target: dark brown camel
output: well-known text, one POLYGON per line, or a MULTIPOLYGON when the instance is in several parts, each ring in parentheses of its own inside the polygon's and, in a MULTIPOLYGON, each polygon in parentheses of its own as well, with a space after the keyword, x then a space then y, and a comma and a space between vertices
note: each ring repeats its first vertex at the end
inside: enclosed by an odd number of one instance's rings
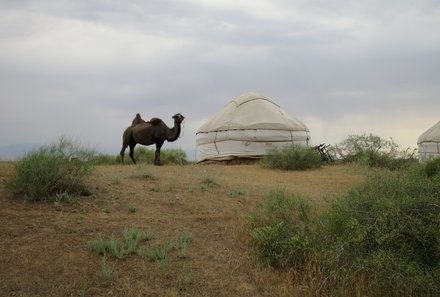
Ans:
POLYGON ((138 113, 133 120, 132 125, 125 130, 123 134, 123 145, 120 153, 122 164, 124 164, 124 156, 126 148, 130 148, 129 155, 135 165, 136 163, 134 156, 134 149, 137 144, 147 145, 156 144, 154 165, 161 165, 160 158, 160 151, 165 140, 169 142, 175 141, 179 137, 181 130, 181 124, 185 117, 178 113, 172 117, 174 120, 174 127, 172 128, 167 127, 165 123, 160 118, 153 118, 147 122, 142 119, 138 113))

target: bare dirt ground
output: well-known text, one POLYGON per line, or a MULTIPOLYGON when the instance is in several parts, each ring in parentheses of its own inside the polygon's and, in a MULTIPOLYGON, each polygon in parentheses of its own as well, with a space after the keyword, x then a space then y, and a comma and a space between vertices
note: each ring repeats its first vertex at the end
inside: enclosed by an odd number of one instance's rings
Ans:
POLYGON ((199 165, 148 167, 142 169, 149 177, 139 176, 139 168, 135 166, 98 166, 87 183, 93 194, 70 204, 48 203, 29 203, 10 194, 5 188, 5 184, 15 171, 11 163, 0 163, 0 296, 318 296, 317 289, 312 286, 313 280, 301 280, 291 271, 277 271, 261 265, 255 257, 248 233, 246 218, 267 191, 279 187, 284 187, 290 192, 308 195, 315 207, 320 207, 337 195, 343 193, 363 179, 363 175, 354 168, 346 166, 330 166, 302 172, 288 172, 261 168, 257 165, 199 165), (89 242, 100 237, 121 239, 124 228, 135 228, 145 230, 150 229, 154 237, 144 245, 175 240, 183 233, 192 235, 186 256, 179 255, 177 250, 171 251, 165 266, 136 254, 130 255, 123 259, 108 256, 107 265, 113 269, 109 282, 104 281, 101 255, 90 249, 89 242))

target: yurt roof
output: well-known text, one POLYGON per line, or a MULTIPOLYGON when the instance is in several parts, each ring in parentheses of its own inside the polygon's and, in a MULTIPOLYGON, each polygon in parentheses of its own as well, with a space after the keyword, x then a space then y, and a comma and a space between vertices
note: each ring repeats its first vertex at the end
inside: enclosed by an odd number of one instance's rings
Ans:
POLYGON ((439 122, 423 133, 418 139, 417 143, 428 142, 440 142, 440 120, 439 122))
POLYGON ((250 130, 254 129, 277 130, 300 131, 310 131, 303 123, 287 114, 271 99, 265 96, 255 93, 246 93, 229 102, 221 111, 216 114, 208 121, 200 127, 197 133, 206 133, 218 131, 237 130, 250 130))

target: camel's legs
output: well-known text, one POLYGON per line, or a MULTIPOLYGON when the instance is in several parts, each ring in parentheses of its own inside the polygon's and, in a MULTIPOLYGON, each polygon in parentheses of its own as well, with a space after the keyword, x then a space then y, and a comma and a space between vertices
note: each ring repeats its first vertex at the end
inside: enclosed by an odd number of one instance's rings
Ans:
POLYGON ((128 146, 124 144, 122 147, 121 152, 120 150, 121 161, 123 165, 124 163, 124 159, 125 151, 127 147, 128 146))
POLYGON ((135 165, 136 163, 136 162, 134 158, 134 149, 136 144, 132 145, 129 146, 130 150, 129 155, 135 165))
POLYGON ((164 142, 157 142, 156 145, 155 158, 154 165, 160 166, 161 164, 160 158, 160 154, 161 146, 162 146, 164 142))

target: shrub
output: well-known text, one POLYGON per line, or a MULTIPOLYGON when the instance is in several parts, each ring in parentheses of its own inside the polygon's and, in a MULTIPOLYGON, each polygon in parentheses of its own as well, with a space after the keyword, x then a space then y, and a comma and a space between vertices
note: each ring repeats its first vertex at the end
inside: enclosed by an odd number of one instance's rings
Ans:
MULTIPOLYGON (((183 165, 187 164, 187 156, 185 152, 181 149, 165 149, 161 151, 161 161, 164 165, 168 164, 172 164, 183 165)), ((154 162, 155 155, 155 151, 151 149, 144 147, 137 147, 134 154, 137 161, 150 163, 154 162)))
POLYGON ((440 217, 440 174, 427 177, 425 165, 417 165, 404 172, 380 171, 373 172, 364 183, 332 202, 327 209, 316 214, 313 219, 305 198, 288 194, 281 189, 270 192, 251 215, 249 220, 250 234, 254 242, 257 253, 264 262, 276 267, 290 267, 303 273, 309 273, 303 269, 310 269, 323 273, 326 280, 326 289, 339 296, 440 296, 440 217))
POLYGON ((415 150, 408 149, 401 151, 396 143, 392 139, 386 140, 378 136, 371 134, 363 134, 361 135, 350 135, 344 140, 333 148, 332 153, 335 159, 341 159, 345 162, 353 162, 370 167, 386 168, 392 170, 407 168, 417 162, 415 155, 415 150))
POLYGON ((440 157, 438 158, 437 158, 427 161, 424 166, 424 170, 426 174, 428 177, 432 177, 440 174, 440 157))
POLYGON ((161 161, 165 164, 172 164, 183 165, 187 164, 187 156, 185 152, 181 149, 165 149, 167 150, 163 150, 164 154, 161 153, 161 161))
POLYGON ((322 162, 320 154, 314 148, 297 145, 288 145, 281 148, 274 147, 268 150, 266 155, 261 159, 260 164, 264 167, 287 170, 303 170, 311 168, 315 168, 320 167, 322 162))
POLYGON ((95 155, 94 155, 92 159, 89 161, 94 165, 117 165, 121 163, 120 156, 116 156, 105 154, 100 153, 95 155))
POLYGON ((53 200, 62 195, 78 195, 85 192, 84 178, 91 173, 92 167, 89 161, 94 156, 94 151, 92 150, 81 148, 79 144, 63 137, 57 143, 49 146, 44 146, 35 151, 28 154, 15 164, 16 173, 8 185, 9 188, 13 193, 23 195, 28 201, 36 201, 53 200))
POLYGON ((309 220, 310 210, 307 202, 303 197, 289 194, 283 189, 279 188, 271 191, 264 196, 263 202, 251 215, 249 219, 251 230, 251 236, 256 246, 257 252, 260 258, 267 263, 273 266, 293 266, 299 268, 305 263, 310 254, 311 242, 311 234, 309 228, 309 220))
POLYGON ((145 162, 152 163, 154 162, 155 155, 155 151, 146 147, 140 146, 136 148, 135 147, 134 155, 137 161, 141 162, 145 162))
POLYGON ((440 205, 440 178, 433 180, 421 175, 419 170, 411 170, 408 174, 376 173, 368 181, 334 203, 324 216, 321 237, 324 244, 321 248, 322 260, 329 270, 350 282, 365 276, 371 283, 371 287, 377 296, 439 296, 440 286, 436 280, 440 275, 440 205))

